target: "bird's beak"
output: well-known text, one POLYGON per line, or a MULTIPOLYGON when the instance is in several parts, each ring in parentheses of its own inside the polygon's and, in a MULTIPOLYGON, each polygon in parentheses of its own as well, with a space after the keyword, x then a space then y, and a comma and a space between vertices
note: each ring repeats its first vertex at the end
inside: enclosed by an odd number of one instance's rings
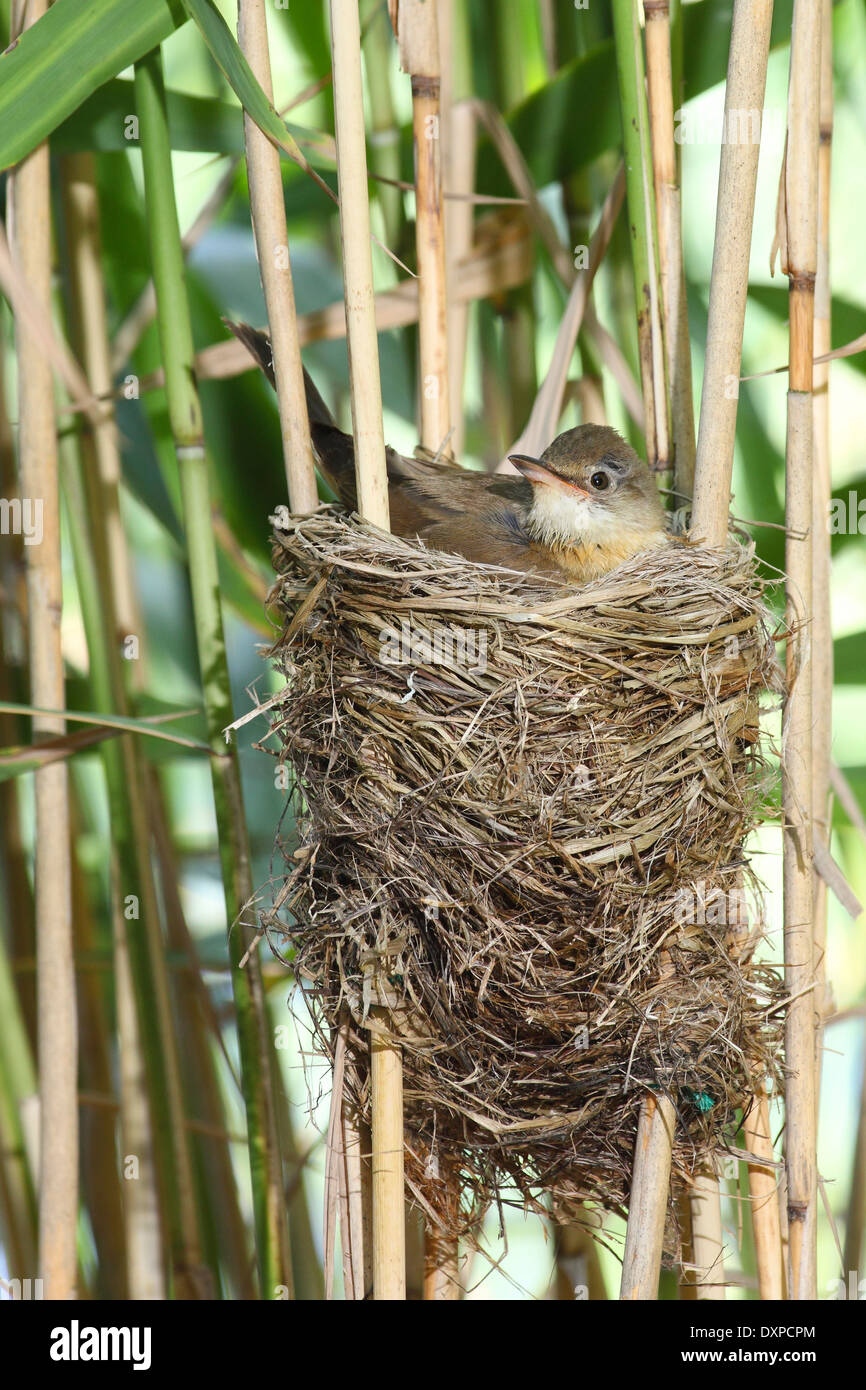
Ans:
POLYGON ((538 484, 550 486, 569 495, 577 494, 588 498, 590 494, 585 490, 549 469, 538 460, 529 456, 519 455, 509 455, 509 459, 527 480, 534 484, 538 484))

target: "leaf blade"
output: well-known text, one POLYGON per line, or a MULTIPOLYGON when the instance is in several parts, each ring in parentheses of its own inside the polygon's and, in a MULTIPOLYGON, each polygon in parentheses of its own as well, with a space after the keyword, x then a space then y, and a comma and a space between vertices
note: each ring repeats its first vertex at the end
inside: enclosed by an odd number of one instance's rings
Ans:
POLYGON ((159 44, 187 20, 179 0, 86 0, 58 0, 0 56, 0 170, 16 164, 41 143, 99 87, 159 44))

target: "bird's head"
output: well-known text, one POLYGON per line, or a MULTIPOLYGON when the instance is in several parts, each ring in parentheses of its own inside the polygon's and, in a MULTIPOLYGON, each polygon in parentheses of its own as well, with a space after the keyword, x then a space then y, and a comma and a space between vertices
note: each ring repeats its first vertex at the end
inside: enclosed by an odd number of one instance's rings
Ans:
POLYGON ((613 545, 623 533, 633 533, 637 540, 645 532, 647 546, 653 545, 664 530, 665 512, 650 468, 614 429, 589 423, 560 434, 537 459, 517 454, 508 457, 533 487, 533 498, 527 525, 537 540, 552 546, 613 545))

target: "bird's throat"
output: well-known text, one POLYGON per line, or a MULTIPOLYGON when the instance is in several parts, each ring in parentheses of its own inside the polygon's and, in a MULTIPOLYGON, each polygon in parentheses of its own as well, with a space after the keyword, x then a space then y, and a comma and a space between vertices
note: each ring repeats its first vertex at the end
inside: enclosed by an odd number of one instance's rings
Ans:
POLYGON ((670 538, 654 517, 648 525, 635 525, 633 521, 624 521, 606 509, 548 494, 546 489, 538 489, 527 519, 527 528, 535 546, 551 554, 559 566, 577 579, 584 581, 606 573, 635 554, 667 543, 670 538))

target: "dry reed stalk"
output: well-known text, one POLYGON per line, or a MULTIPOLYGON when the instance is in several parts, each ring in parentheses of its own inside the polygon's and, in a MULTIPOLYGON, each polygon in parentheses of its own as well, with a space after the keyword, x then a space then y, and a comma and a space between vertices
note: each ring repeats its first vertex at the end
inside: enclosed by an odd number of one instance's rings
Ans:
POLYGON ((627 201, 630 233, 640 367, 646 424, 645 437, 648 462, 657 472, 669 469, 670 449, 664 334, 659 296, 660 286, 654 179, 645 81, 643 48, 637 0, 611 0, 627 177, 627 201))
MULTIPOLYGON (((639 357, 645 420, 646 454, 650 466, 664 472, 669 468, 670 450, 665 364, 665 346, 659 295, 660 286, 658 240, 655 199, 655 153, 650 144, 650 123, 645 86, 643 47, 636 0, 613 0, 612 13, 621 106, 639 357)), ((653 1299, 657 1297, 670 1181, 675 1112, 669 1096, 646 1096, 638 1122, 620 1298, 625 1299, 653 1299)))
MULTIPOLYGON (((831 551, 829 525, 831 490, 831 419, 829 405, 829 355, 831 351, 831 298, 829 268, 830 183, 833 121, 832 14, 831 0, 819 0, 821 11, 821 42, 818 174, 818 242, 815 289, 812 416, 813 432, 811 690, 813 722, 812 739, 812 830, 816 848, 829 852, 832 808, 830 780, 834 670, 831 598, 831 551)), ((819 1122, 824 1020, 832 1005, 831 992, 826 980, 827 884, 820 871, 813 874, 813 964, 815 975, 815 1088, 816 1126, 819 1122)), ((810 1210, 808 1223, 817 1222, 817 1203, 810 1210)), ((813 1238, 810 1231, 807 1238, 811 1250, 813 1238)))
MULTIPOLYGON (((694 486, 695 440, 690 350, 681 229, 681 206, 674 135, 674 113, 669 0, 644 0, 648 108, 651 137, 664 335, 671 408, 671 431, 673 450, 674 483, 678 503, 690 497, 694 486)), ((697 1299, 725 1299, 722 1254, 720 1191, 717 1178, 708 1171, 700 1174, 690 1197, 691 1245, 694 1270, 688 1277, 697 1299)))
MULTIPOLYGON (((368 521, 386 531, 390 527, 372 270, 362 91, 358 0, 330 0, 330 7, 342 251, 355 458, 359 512, 368 521)), ((370 1034, 372 1085, 372 1227, 374 1295, 375 1299, 405 1299, 404 1172, 402 1098, 402 1054, 400 1045, 390 1039, 384 1018, 373 1019, 384 1031, 370 1034)))
MULTIPOLYGON (((469 201, 448 200, 445 217, 448 297, 447 311, 450 414, 452 429, 450 452, 457 458, 462 454, 465 436, 463 394, 470 302, 455 295, 460 263, 471 254, 473 238, 473 220, 472 205, 469 201)), ((446 155, 447 165, 447 187, 451 192, 468 192, 474 188, 476 156, 476 125, 474 108, 468 100, 453 104, 448 112, 446 155)))
POLYGON ((689 1196, 691 1223, 691 1255, 694 1268, 690 1279, 696 1299, 700 1301, 710 1300, 723 1301, 725 1297, 723 1254, 724 1248, 722 1232, 719 1180, 709 1168, 697 1174, 689 1196))
MULTIPOLYGON (((155 1136, 177 1297, 197 1297, 211 1286, 204 1274, 178 1047, 173 1024, 150 847, 147 785, 139 748, 129 736, 102 747, 112 827, 112 910, 123 927, 122 902, 132 892, 141 906, 141 921, 131 929, 129 966, 138 1002, 143 1067, 149 1081, 151 1138, 155 1136)), ((127 631, 119 625, 112 580, 115 565, 129 575, 130 566, 119 515, 117 438, 111 401, 104 405, 101 427, 82 434, 80 460, 74 455, 65 469, 71 540, 90 662, 90 678, 97 708, 123 716, 129 711, 120 641, 127 631)), ((61 180, 67 237, 70 332, 87 374, 107 372, 108 342, 101 269, 98 204, 92 160, 62 165, 61 180)), ((135 1220, 134 1201, 127 1216, 135 1220)))
POLYGON ((674 1105, 668 1097, 648 1095, 642 1104, 638 1125, 620 1293, 620 1300, 653 1300, 657 1298, 669 1193, 672 1148, 676 1121, 674 1105))
MULTIPOLYGON (((830 830, 830 775, 833 677, 833 647, 830 594, 830 536, 828 522, 831 492, 831 420, 829 404, 829 361, 813 365, 813 622, 812 626, 813 782, 812 816, 814 833, 829 850, 830 830)), ((822 13, 818 177, 818 243, 814 323, 814 358, 825 357, 831 350, 831 296, 829 266, 829 238, 833 113, 833 48, 831 0, 820 0, 822 13)), ((830 1005, 826 995, 825 960, 827 917, 827 885, 819 874, 814 875, 814 962, 817 984, 816 1000, 821 1017, 816 1037, 816 1104, 820 1092, 822 1021, 830 1005)))
POLYGON ((690 346, 682 245, 681 200, 674 136, 674 105, 671 64, 670 0, 644 0, 648 104, 652 149, 657 222, 661 291, 671 410, 671 432, 673 448, 674 484, 678 494, 690 498, 694 482, 695 435, 690 346))
MULTIPOLYGON (((244 130, 251 212, 260 274, 267 309, 281 428, 283 453, 291 508, 296 513, 311 512, 318 504, 318 493, 305 399, 302 363, 297 329, 279 151, 245 111, 244 130)), ((238 38, 249 65, 269 100, 273 99, 265 0, 240 0, 238 7, 238 38)))
MULTIPOLYGON (((437 0, 401 0, 400 5, 389 6, 399 49, 401 67, 411 75, 416 196, 416 246, 418 281, 420 385, 420 443, 434 454, 445 448, 452 453, 450 376, 445 213, 442 195, 442 172, 447 157, 442 144, 447 142, 450 98, 450 70, 443 79, 440 58, 440 33, 445 37, 447 56, 450 61, 451 0, 443 7, 448 13, 442 16, 437 0)), ((435 1232, 430 1223, 425 1223, 424 1298, 437 1300, 454 1298, 460 1292, 456 1277, 458 1257, 456 1242, 435 1232)), ((462 213, 462 230, 471 240, 472 204, 452 205, 451 218, 462 213)), ((475 165, 470 153, 469 176, 475 165)))
POLYGON ((692 1238, 692 1208, 688 1192, 681 1195, 677 1203, 677 1218, 679 1226, 680 1240, 679 1281, 678 1295, 680 1301, 695 1301, 697 1296, 693 1275, 694 1264, 692 1238))
MULTIPOLYGON (((240 1208, 229 1136, 224 1133, 227 1119, 216 1063, 221 1041, 220 1026, 204 980, 198 950, 185 920, 180 891, 180 871, 163 802, 161 782, 155 768, 150 768, 147 783, 149 819, 153 829, 154 853, 158 864, 159 882, 165 906, 166 942, 169 949, 186 958, 186 966, 172 977, 180 1045, 186 1063, 187 1093, 195 1098, 194 1112, 211 1130, 213 1136, 199 1145, 211 1220, 216 1225, 223 1269, 235 1298, 249 1300, 256 1298, 254 1274, 249 1261, 247 1232, 240 1208)), ((293 1251, 297 1248, 298 1229, 290 1206, 290 1221, 293 1251)), ((281 1123, 280 1130, 287 1158, 291 1127, 281 1123)), ((239 1090, 240 1080, 232 1076, 239 1090)))
MULTIPOLYGON (((445 323, 444 353, 448 372, 448 452, 457 458, 463 442, 464 420, 462 397, 469 309, 466 303, 450 305, 450 292, 458 259, 471 249, 473 230, 473 206, 471 200, 451 200, 439 209, 444 220, 438 230, 440 243, 444 237, 445 275, 439 288, 445 323)), ((471 193, 474 188, 475 160, 475 114, 470 102, 453 105, 455 0, 437 0, 435 15, 440 73, 439 151, 442 176, 449 190, 471 193)), ((460 1297, 458 1240, 452 1235, 438 1232, 432 1222, 423 1220, 422 1297, 424 1301, 454 1301, 460 1297)), ((459 1204, 459 1185, 450 1174, 448 1180, 453 1189, 453 1200, 459 1204)), ((424 304, 423 270, 419 254, 420 303, 424 304)))
POLYGON ((370 1296, 373 1290, 373 1267, 370 1157, 372 1146, 370 1129, 354 1114, 344 1109, 342 1119, 343 1162, 340 1173, 341 1220, 344 1233, 343 1264, 344 1288, 347 1299, 362 1300, 370 1296))
MULTIPOLYGON (((35 775, 35 889, 37 932, 37 995, 40 1105, 39 1268, 46 1300, 71 1300, 76 1294, 79 1143, 77 1084, 77 1025, 71 901, 71 869, 67 764, 63 761, 41 768, 35 775)), ((18 363, 19 460, 21 496, 41 506, 43 543, 26 547, 30 653, 30 698, 34 705, 61 711, 66 703, 61 635, 62 589, 58 465, 52 372, 37 333, 21 313, 16 313, 16 344, 18 363)), ((20 278, 45 315, 50 317, 52 249, 49 148, 43 143, 12 173, 12 244, 20 278)), ((33 737, 65 733, 63 717, 44 715, 33 718, 33 737)), ((47 10, 46 0, 34 0, 28 9, 24 28, 38 21, 47 10)))
POLYGON ((113 937, 118 1049, 118 1084, 120 1100, 120 1140, 125 1154, 134 1153, 138 1159, 138 1179, 124 1193, 124 1221, 126 1238, 129 1297, 135 1300, 163 1300, 166 1296, 165 1264, 162 1246, 162 1228, 151 1122, 143 1057, 125 923, 118 918, 113 924, 113 937))
POLYGON ((442 194, 442 161, 440 131, 441 74, 436 0, 395 0, 389 0, 389 8, 398 43, 401 69, 411 74, 416 192, 416 246, 419 283, 419 329, 421 445, 435 454, 445 446, 450 432, 445 234, 442 194))
MULTIPOLYGON (((707 345, 695 470, 692 534, 710 546, 723 547, 727 537, 741 357, 759 149, 759 142, 752 139, 751 113, 763 109, 773 0, 735 0, 725 96, 726 142, 722 144, 708 322, 707 345), (743 113, 749 138, 743 141, 743 113)), ((756 1238, 762 1249, 773 1240, 771 1229, 756 1238)))
MULTIPOLYGON (((457 7, 454 0, 438 0, 441 85, 443 180, 447 194, 472 194, 475 187, 476 148, 476 121, 474 109, 468 100, 471 89, 471 73, 469 60, 468 17, 464 6, 457 7)), ((450 452, 457 459, 463 454, 465 425, 463 394, 469 315, 469 304, 456 297, 460 262, 471 254, 473 243, 473 207, 470 198, 447 197, 445 204, 445 250, 446 254, 448 355, 451 435, 450 452)))
MULTIPOLYGON (((759 141, 730 139, 722 143, 713 259, 708 316, 707 342, 696 459, 692 534, 713 546, 724 545, 727 532, 737 410, 737 400, 759 148, 759 141)), ((751 126, 751 113, 763 111, 773 0, 735 0, 725 98, 725 131, 738 130, 743 114, 751 126)))
POLYGON ((387 1031, 389 1019, 385 1011, 377 1011, 373 1019, 382 1025, 384 1032, 370 1031, 372 1117, 372 1225, 374 1297, 378 1300, 405 1300, 405 1221, 402 1051, 387 1031))
POLYGON ((769 1106, 766 1096, 759 1092, 744 1122, 744 1146, 758 1161, 748 1163, 749 1189, 760 1300, 775 1301, 784 1298, 784 1262, 782 1256, 781 1229, 777 1196, 778 1182, 769 1118, 769 1106))
MULTIPOLYGON (((70 257, 74 258, 80 337, 79 357, 94 396, 104 403, 112 398, 113 380, 102 274, 98 195, 94 155, 85 152, 66 156, 64 186, 70 257)), ((141 634, 143 623, 119 506, 121 460, 113 408, 109 404, 93 427, 93 442, 102 490, 102 503, 115 612, 120 634, 141 634)), ((128 663, 130 682, 141 688, 146 666, 141 659, 128 663)))
MULTIPOLYGON (((165 1285, 160 1216, 146 1078, 123 917, 116 912, 113 927, 121 1139, 122 1151, 139 1157, 138 1179, 126 1187, 123 1204, 128 1296, 136 1300, 165 1298, 165 1285)), ((98 198, 92 154, 68 155, 63 172, 64 207, 70 263, 70 287, 78 346, 89 383, 97 396, 110 398, 113 380, 109 357, 100 250, 98 198)), ((100 427, 93 430, 92 445, 100 483, 99 502, 93 513, 104 522, 105 557, 119 635, 141 632, 141 622, 119 507, 120 460, 112 409, 108 407, 100 427)), ((112 869, 114 902, 123 900, 115 864, 112 869)), ((136 676, 140 675, 141 662, 134 662, 136 676)))
POLYGON ((790 351, 786 461, 786 670, 782 778, 784 841, 785 981, 791 998, 786 1023, 786 1162, 788 1189, 790 1296, 796 1300, 816 1298, 816 1217, 815 1015, 813 948, 812 786, 812 663, 811 659, 813 518, 812 365, 818 238, 818 178, 821 6, 795 0, 788 102, 788 143, 784 177, 787 261, 782 269, 789 275, 790 351))
POLYGON ((360 514, 377 527, 390 529, 381 402, 381 390, 373 286, 360 56, 360 26, 357 0, 330 0, 331 32, 333 68, 346 332, 350 372, 353 429, 360 514))

